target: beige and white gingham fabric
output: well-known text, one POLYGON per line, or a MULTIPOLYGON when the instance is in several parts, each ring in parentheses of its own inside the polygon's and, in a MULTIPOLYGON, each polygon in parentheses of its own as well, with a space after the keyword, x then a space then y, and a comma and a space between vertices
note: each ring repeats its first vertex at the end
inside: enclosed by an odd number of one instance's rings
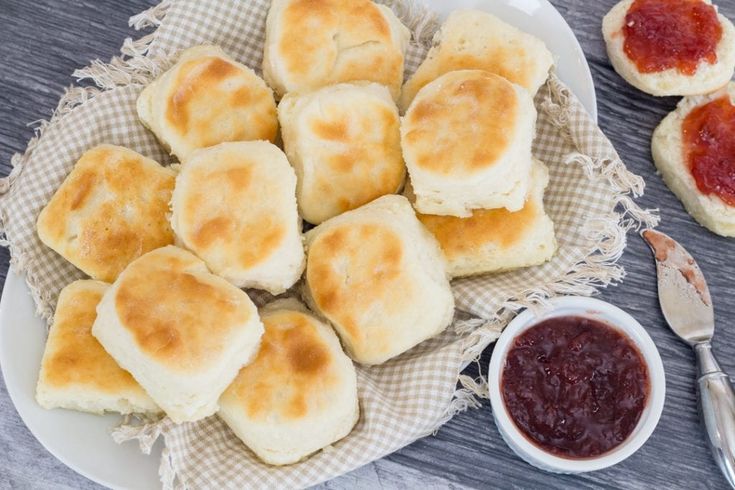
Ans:
MULTIPOLYGON (((555 223, 560 249, 552 261, 542 266, 520 271, 456 280, 453 285, 459 311, 454 325, 445 332, 382 366, 358 369, 361 420, 349 436, 303 462, 283 468, 263 465, 216 416, 194 423, 176 425, 167 419, 140 429, 126 427, 115 433, 118 440, 137 436, 147 447, 159 433, 166 441, 161 473, 165 485, 192 488, 273 488, 310 486, 366 464, 433 432, 454 413, 468 405, 468 390, 456 390, 462 368, 492 342, 513 311, 558 294, 587 294, 622 277, 622 270, 615 263, 625 244, 626 230, 642 221, 654 225, 656 217, 638 208, 629 196, 642 193, 642 180, 628 172, 607 140, 573 95, 553 76, 536 98, 539 115, 534 153, 550 167, 550 183, 544 204, 555 223)), ((136 18, 137 24, 161 24, 144 42, 126 42, 123 50, 129 57, 108 65, 97 62, 81 74, 93 78, 104 90, 92 88, 71 90, 52 121, 44 126, 41 137, 31 143, 25 155, 18 155, 10 189, 0 199, 0 217, 16 270, 25 274, 40 314, 49 320, 60 288, 84 275, 38 241, 35 229, 36 217, 81 154, 95 144, 110 143, 129 147, 166 165, 173 161, 135 116, 135 100, 144 83, 168 67, 179 50, 201 43, 213 43, 253 69, 260 71, 268 0, 168 0, 148 14, 136 18)), ((414 71, 426 53, 433 25, 424 11, 409 0, 387 1, 420 39, 411 44, 406 62, 407 75, 414 71)), ((264 302, 268 295, 257 294, 256 301, 264 302)))

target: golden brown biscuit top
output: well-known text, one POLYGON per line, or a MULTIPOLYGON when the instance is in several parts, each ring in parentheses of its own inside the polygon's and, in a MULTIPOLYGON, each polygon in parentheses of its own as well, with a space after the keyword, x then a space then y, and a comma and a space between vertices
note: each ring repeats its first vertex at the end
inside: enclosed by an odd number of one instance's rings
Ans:
POLYGON ((384 104, 361 104, 359 117, 354 115, 354 107, 337 100, 333 103, 325 102, 307 116, 307 127, 313 138, 304 152, 315 160, 313 182, 305 191, 304 197, 325 208, 319 216, 319 222, 367 203, 385 194, 396 192, 403 181, 405 172, 400 144, 399 118, 396 110, 384 104))
POLYGON ((527 89, 531 88, 538 71, 537 62, 526 47, 519 43, 488 43, 485 52, 478 54, 440 47, 434 65, 418 71, 407 84, 407 90, 415 95, 423 87, 440 76, 451 71, 464 70, 483 70, 500 76, 527 89))
POLYGON ((129 149, 110 145, 102 145, 85 152, 39 216, 37 227, 41 240, 83 271, 94 278, 110 282, 114 281, 127 264, 146 252, 173 243, 173 234, 167 218, 170 200, 175 181, 175 173, 129 149))
POLYGON ((539 211, 538 204, 533 200, 528 200, 523 208, 516 212, 511 212, 503 208, 487 210, 483 209, 475 210, 469 218, 461 218, 450 216, 443 216, 416 214, 419 219, 436 238, 448 260, 452 260, 475 252, 479 249, 492 245, 501 249, 507 249, 520 242, 528 232, 532 232, 531 228, 535 222, 539 211))
POLYGON ((500 76, 512 82, 525 87, 530 86, 534 72, 534 59, 528 55, 527 50, 521 45, 509 45, 505 46, 491 46, 486 54, 479 56, 452 52, 440 54, 440 65, 444 68, 443 73, 459 70, 483 70, 500 76))
POLYGON ((255 313, 253 304, 244 292, 208 272, 202 261, 190 253, 175 247, 166 247, 147 254, 131 264, 121 276, 115 298, 115 307, 122 326, 131 333, 140 350, 150 358, 172 369, 188 372, 197 372, 218 361, 233 335, 245 325, 255 313))
POLYGON ((313 89, 333 83, 363 80, 373 81, 397 89, 402 78, 403 54, 393 42, 390 24, 378 7, 371 0, 292 0, 282 12, 280 36, 277 40, 277 52, 280 56, 288 78, 294 79, 294 89, 313 89))
POLYGON ((92 335, 91 328, 96 318, 96 308, 108 286, 102 282, 86 280, 72 283, 63 289, 59 297, 53 324, 50 330, 41 372, 41 383, 52 388, 71 388, 76 387, 114 393, 137 391, 142 394, 143 390, 128 372, 123 370, 92 335))
POLYGON ((298 311, 278 310, 262 315, 265 330, 260 349, 253 363, 243 368, 223 396, 242 407, 247 417, 254 420, 266 420, 274 417, 281 421, 294 421, 304 418, 310 413, 326 410, 331 399, 330 391, 338 385, 339 379, 332 351, 319 331, 315 320, 309 315, 298 311))
POLYGON ((404 245, 398 234, 387 226, 376 223, 350 223, 334 226, 316 237, 309 247, 306 274, 306 279, 313 299, 321 312, 334 323, 338 324, 353 343, 361 344, 369 338, 371 349, 378 352, 387 347, 388 340, 375 329, 385 329, 386 336, 392 327, 381 322, 401 313, 414 296, 414 287, 406 271, 404 245))
POLYGON ((544 45, 539 39, 503 22, 487 12, 457 10, 450 15, 441 28, 439 44, 433 48, 411 78, 404 86, 401 96, 401 108, 406 109, 419 90, 426 85, 442 75, 456 70, 482 70, 498 75, 535 93, 553 63, 553 58, 544 45))
POLYGON ((213 155, 213 160, 202 160, 192 164, 186 169, 187 179, 185 190, 181 195, 181 211, 178 230, 187 246, 203 256, 208 256, 207 252, 228 256, 228 262, 237 264, 244 268, 252 268, 267 260, 279 250, 287 236, 289 227, 294 225, 284 214, 285 210, 280 201, 278 189, 280 182, 273 177, 266 166, 260 165, 250 157, 234 151, 221 151, 213 155))
POLYGON ((185 140, 187 145, 192 148, 208 147, 222 142, 248 140, 275 140, 277 129, 276 106, 272 95, 263 81, 254 74, 221 57, 215 56, 206 56, 186 61, 181 64, 175 74, 167 100, 165 117, 172 130, 185 140))
POLYGON ((494 165, 510 145, 519 110, 518 97, 512 84, 500 77, 486 72, 474 70, 450 73, 438 79, 419 93, 407 112, 404 121, 404 150, 412 153, 414 164, 421 169, 441 175, 471 174, 485 170, 494 165))

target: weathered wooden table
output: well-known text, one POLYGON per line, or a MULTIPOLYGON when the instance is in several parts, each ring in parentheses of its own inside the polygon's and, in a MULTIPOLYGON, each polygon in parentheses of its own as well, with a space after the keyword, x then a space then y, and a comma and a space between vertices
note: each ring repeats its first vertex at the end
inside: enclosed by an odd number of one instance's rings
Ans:
MULTIPOLYGON (((661 352, 667 375, 666 407, 657 429, 645 446, 629 459, 613 468, 581 476, 557 476, 537 470, 517 458, 501 439, 493 423, 489 405, 458 415, 438 432, 374 464, 325 484, 329 488, 424 488, 473 487, 530 488, 727 488, 706 447, 696 409, 693 354, 665 328, 657 303, 653 261, 640 237, 632 234, 622 262, 628 273, 623 283, 605 290, 600 297, 617 305, 634 315, 648 330, 661 352)), ((125 36, 136 35, 126 27, 128 17, 152 5, 157 0, 0 0, 0 167, 7 174, 12 153, 22 151, 33 132, 25 123, 49 116, 64 87, 72 83, 71 72, 95 58, 108 59, 117 52, 125 36)), ((613 142, 630 169, 644 176, 648 184, 642 205, 660 208, 663 219, 661 229, 682 242, 695 256, 707 276, 719 321, 715 348, 725 369, 735 374, 735 289, 732 278, 735 273, 735 241, 718 237, 697 226, 656 174, 649 153, 650 134, 663 116, 677 104, 674 98, 655 99, 628 86, 610 67, 600 33, 601 18, 617 0, 552 0, 576 33, 590 63, 597 91, 600 125, 613 142)), ((0 380, 0 488, 99 488, 49 455, 21 422, 0 380)), ((735 20, 735 0, 719 0, 721 12, 735 20)), ((4 281, 9 261, 8 251, 0 248, 0 280, 4 281)), ((489 349, 481 360, 485 369, 491 353, 489 349)))

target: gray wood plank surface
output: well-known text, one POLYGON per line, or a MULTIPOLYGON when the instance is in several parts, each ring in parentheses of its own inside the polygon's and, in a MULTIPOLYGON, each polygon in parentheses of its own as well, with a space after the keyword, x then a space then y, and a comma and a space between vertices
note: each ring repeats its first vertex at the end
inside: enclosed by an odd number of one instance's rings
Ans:
MULTIPOLYGON (((629 274, 622 284, 605 290, 601 297, 629 311, 649 330, 661 353, 667 373, 667 395, 664 413, 656 432, 642 449, 626 461, 610 469, 579 476, 554 475, 536 470, 515 457, 501 440, 495 428, 489 406, 458 415, 433 437, 425 438, 383 460, 323 485, 327 488, 446 488, 461 487, 484 488, 727 488, 707 450, 697 416, 692 353, 666 329, 657 305, 653 264, 648 250, 637 236, 631 235, 622 263, 629 274)), ((33 131, 25 123, 49 116, 64 87, 72 83, 71 72, 94 58, 107 59, 116 53, 124 37, 135 34, 127 28, 127 17, 156 2, 152 0, 35 0, 0 0, 0 172, 7 173, 11 154, 22 150, 33 131)), ((663 218, 661 229, 680 240, 695 256, 708 278, 719 321, 715 348, 725 369, 735 374, 735 298, 732 277, 735 272, 735 241, 716 237, 693 222, 654 171, 649 152, 650 134, 664 115, 676 105, 676 98, 652 98, 628 86, 610 67, 600 33, 601 18, 616 0, 552 0, 579 38, 592 69, 597 91, 601 127, 613 142, 630 168, 645 177, 648 185, 642 202, 645 206, 660 208, 663 218)), ((0 488, 99 488, 50 456, 24 427, 0 382, 0 488)), ((720 12, 735 20, 735 0, 720 0, 720 12)), ((8 251, 0 248, 0 282, 4 281, 9 261, 8 251)), ((480 361, 485 370, 489 359, 490 349, 480 361)))

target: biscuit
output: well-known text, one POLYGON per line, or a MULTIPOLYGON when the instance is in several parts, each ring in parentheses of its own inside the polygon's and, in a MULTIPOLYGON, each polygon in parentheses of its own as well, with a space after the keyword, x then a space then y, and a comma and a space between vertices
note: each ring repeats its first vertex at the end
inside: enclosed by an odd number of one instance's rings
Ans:
MULTIPOLYGON (((730 104, 735 105, 735 83, 731 82, 724 89, 708 95, 686 97, 679 102, 676 110, 667 115, 654 132, 652 140, 652 153, 654 162, 664 181, 671 190, 681 201, 688 212, 702 225, 717 234, 729 237, 735 236, 735 206, 730 205, 715 194, 704 193, 700 190, 692 173, 684 142, 683 123, 692 111, 708 103, 724 97, 729 97, 730 104)), ((728 144, 722 140, 719 144, 728 144)), ((732 166, 732 161, 726 163, 732 166)))
POLYGON ((260 311, 265 330, 260 349, 254 361, 240 371, 235 380, 222 395, 218 414, 241 440, 264 462, 275 465, 293 464, 348 435, 359 418, 356 372, 352 362, 343 352, 338 339, 332 328, 310 314, 297 300, 281 300, 260 311))
MULTIPOLYGON (((625 35, 623 30, 628 12, 635 0, 623 0, 614 6, 604 18, 602 30, 610 60, 615 70, 629 83, 643 92, 656 96, 680 96, 704 94, 714 91, 724 86, 732 78, 735 67, 735 28, 729 20, 719 13, 718 18, 722 28, 722 36, 716 50, 717 60, 713 65, 706 60, 701 60, 694 73, 690 75, 680 72, 676 67, 657 72, 644 73, 639 70, 636 64, 625 52, 625 35)), ((701 0, 707 4, 711 4, 710 0, 701 0)))
POLYGON ((550 69, 554 63, 553 56, 541 40, 506 23, 486 12, 475 10, 458 10, 451 13, 434 37, 433 46, 422 63, 411 78, 404 84, 399 105, 404 113, 419 90, 433 80, 450 71, 469 69, 478 69, 499 75, 525 88, 533 95, 546 80, 550 69))
POLYGON ((37 232, 41 241, 92 278, 108 282, 113 282, 126 265, 148 251, 173 243, 174 238, 167 216, 176 173, 152 160, 124 147, 109 145, 100 145, 85 152, 40 214, 37 221, 37 232))
POLYGON ((184 159, 194 150, 232 141, 263 140, 275 141, 278 127, 275 102, 272 92, 265 82, 249 68, 226 55, 218 46, 203 45, 190 48, 182 52, 176 64, 144 89, 137 100, 137 112, 142 123, 152 131, 163 145, 180 160, 184 159))
POLYGON ((175 423, 199 420, 216 412, 218 399, 240 370, 257 352, 263 329, 255 306, 246 293, 209 272, 203 262, 190 253, 172 245, 149 252, 130 264, 104 295, 97 309, 97 316, 91 332, 118 364, 129 372, 175 423))
POLYGON ((237 286, 264 289, 274 294, 282 293, 297 281, 304 269, 305 259, 301 231, 301 225, 296 202, 296 176, 284 153, 273 144, 263 141, 223 143, 213 147, 195 151, 184 162, 177 178, 172 200, 172 226, 180 243, 204 260, 211 271, 223 277, 237 286))
POLYGON ((332 85, 307 94, 288 94, 281 100, 278 109, 285 151, 298 176, 297 196, 302 217, 310 223, 318 224, 332 217, 365 204, 383 195, 397 192, 403 184, 405 171, 400 144, 400 123, 398 111, 386 87, 373 83, 332 85))
POLYGON ((453 318, 454 302, 446 272, 446 264, 437 242, 417 219, 408 200, 404 196, 387 195, 361 207, 326 221, 306 234, 307 262, 303 294, 308 304, 334 326, 348 355, 357 362, 368 365, 381 364, 444 330, 453 318))
POLYGON ((532 168, 531 187, 527 201, 521 211, 511 212, 505 209, 475 210, 470 218, 459 218, 450 216, 418 215, 419 219, 434 236, 438 240, 448 264, 448 272, 451 277, 458 277, 503 271, 542 264, 551 258, 557 249, 553 222, 544 211, 543 194, 549 180, 548 171, 544 164, 536 160, 532 168))
POLYGON ((420 90, 403 118, 401 129, 403 154, 416 198, 415 207, 420 213, 469 217, 473 209, 506 208, 512 212, 522 209, 529 188, 531 161, 531 147, 535 132, 536 110, 532 99, 526 90, 496 75, 481 70, 461 70, 444 74, 420 90))
POLYGON ((403 80, 404 56, 411 34, 389 8, 383 5, 378 5, 369 0, 273 0, 267 16, 263 70, 264 78, 280 97, 291 91, 304 92, 337 83, 363 80, 379 83, 388 87, 394 99, 398 97, 403 80))
POLYGON ((134 413, 159 413, 160 409, 127 371, 119 367, 115 361, 92 335, 91 329, 96 317, 96 308, 109 285, 100 281, 82 280, 69 284, 60 293, 52 325, 49 331, 36 390, 36 399, 43 408, 64 408, 100 414, 105 412, 134 413))

